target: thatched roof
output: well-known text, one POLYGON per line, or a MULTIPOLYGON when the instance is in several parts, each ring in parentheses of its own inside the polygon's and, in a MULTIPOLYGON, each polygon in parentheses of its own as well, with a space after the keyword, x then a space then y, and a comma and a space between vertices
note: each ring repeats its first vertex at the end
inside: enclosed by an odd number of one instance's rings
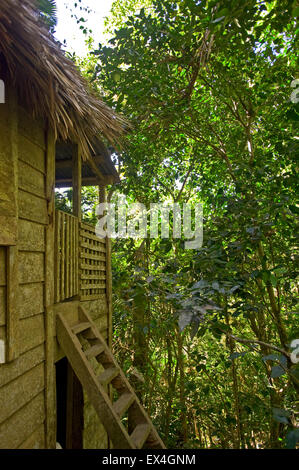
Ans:
POLYGON ((107 138, 112 144, 119 143, 121 137, 127 124, 125 120, 118 115, 90 91, 86 82, 81 76, 73 62, 67 58, 57 43, 42 22, 36 10, 34 0, 0 0, 0 74, 8 80, 17 88, 25 103, 32 112, 33 116, 47 118, 58 136, 64 140, 68 139, 81 143, 84 156, 88 158, 90 153, 90 145, 96 136, 107 138))

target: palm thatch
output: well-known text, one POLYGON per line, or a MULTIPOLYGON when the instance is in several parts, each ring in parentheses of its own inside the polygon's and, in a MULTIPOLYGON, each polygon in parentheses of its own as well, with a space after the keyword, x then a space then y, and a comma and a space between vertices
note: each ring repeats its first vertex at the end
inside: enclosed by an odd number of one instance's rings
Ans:
POLYGON ((64 140, 68 139, 81 143, 83 156, 89 158, 91 143, 96 136, 103 136, 113 144, 119 143, 127 124, 126 120, 118 115, 90 91, 87 84, 80 74, 72 61, 68 59, 40 19, 36 9, 35 0, 0 0, 0 73, 16 87, 25 103, 31 110, 34 117, 46 117, 55 131, 56 136, 64 140))

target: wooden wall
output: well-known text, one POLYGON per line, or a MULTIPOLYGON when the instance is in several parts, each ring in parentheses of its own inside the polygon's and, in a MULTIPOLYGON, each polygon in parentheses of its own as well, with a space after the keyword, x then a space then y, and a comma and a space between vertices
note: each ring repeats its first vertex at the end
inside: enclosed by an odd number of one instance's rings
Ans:
MULTIPOLYGON (((18 276, 19 286, 17 294, 17 328, 19 336, 18 345, 18 357, 14 361, 0 365, 0 441, 0 448, 45 448, 45 344, 44 291, 45 269, 45 228, 48 223, 47 203, 45 189, 46 157, 45 129, 41 123, 34 123, 24 110, 19 107, 17 115, 18 119, 18 198, 18 276)), ((0 334, 6 335, 5 327, 6 323, 6 259, 7 248, 0 246, 0 334)), ((0 117, 0 137, 3 141, 8 139, 7 129, 0 117)))
POLYGON ((0 245, 0 364, 5 361, 5 353, 6 331, 6 319, 7 291, 6 286, 7 282, 6 277, 7 277, 6 268, 6 248, 0 245))
MULTIPOLYGON (((24 448, 35 449, 55 446, 55 403, 54 350, 55 318, 51 308, 51 284, 54 274, 54 265, 52 261, 51 240, 53 228, 53 220, 49 195, 52 190, 51 171, 48 158, 53 154, 53 141, 49 152, 49 136, 43 123, 34 121, 20 105, 16 110, 17 125, 16 129, 17 173, 17 235, 18 269, 16 275, 18 284, 16 300, 17 309, 13 317, 14 327, 18 333, 18 345, 16 359, 0 365, 0 448, 7 449, 24 448)), ((85 407, 84 411, 85 423, 83 435, 84 448, 107 448, 108 444, 107 436, 95 412, 85 396, 85 407)), ((9 248, 0 244, 0 342, 7 339, 8 332, 15 333, 8 321, 7 308, 8 288, 7 283, 8 275, 7 271, 8 253, 9 248)), ((104 289, 97 299, 82 302, 88 312, 107 341, 111 334, 110 306, 104 289)), ((11 138, 7 124, 7 107, 0 105, 0 142, 11 138)))

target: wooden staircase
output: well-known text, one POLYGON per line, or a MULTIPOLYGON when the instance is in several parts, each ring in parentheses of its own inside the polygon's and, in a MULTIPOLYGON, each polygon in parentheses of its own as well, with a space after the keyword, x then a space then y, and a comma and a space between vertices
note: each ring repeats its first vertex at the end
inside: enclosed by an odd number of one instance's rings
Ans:
POLYGON ((57 338, 78 378, 86 392, 109 436, 115 449, 166 449, 149 417, 137 397, 134 391, 97 328, 83 308, 79 305, 79 319, 78 323, 70 325, 66 318, 61 314, 57 314, 57 338), (99 375, 97 369, 103 369, 99 375), (112 399, 117 395, 115 400, 112 399))

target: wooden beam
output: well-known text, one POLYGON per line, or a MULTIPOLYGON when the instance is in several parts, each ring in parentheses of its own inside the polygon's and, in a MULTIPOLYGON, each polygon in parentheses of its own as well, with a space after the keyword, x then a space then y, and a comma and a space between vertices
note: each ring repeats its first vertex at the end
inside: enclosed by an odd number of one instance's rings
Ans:
POLYGON ((61 211, 57 210, 58 211, 55 211, 55 252, 54 260, 55 264, 55 297, 54 302, 56 303, 60 303, 61 285, 61 230, 61 211))
MULTIPOLYGON (((106 293, 108 309, 108 344, 111 349, 112 347, 112 278, 111 255, 111 242, 110 238, 106 237, 105 242, 106 240, 106 293)), ((99 186, 99 203, 103 203, 107 202, 106 190, 105 186, 99 186)))
MULTIPOLYGON (((108 336, 107 340, 108 346, 112 349, 113 320, 112 315, 113 315, 112 304, 112 279, 111 256, 111 241, 107 236, 105 240, 106 244, 106 295, 108 315, 107 321, 108 327, 108 336)), ((106 190, 105 186, 99 186, 99 203, 105 203, 107 200, 106 190)), ((108 392, 111 400, 112 399, 113 393, 111 386, 108 386, 108 392)), ((108 448, 112 448, 112 443, 110 438, 108 434, 108 448)))
POLYGON ((93 159, 94 158, 90 158, 86 160, 88 164, 92 170, 94 174, 98 180, 98 184, 101 185, 105 185, 107 184, 105 180, 106 180, 106 178, 99 169, 93 159))
MULTIPOLYGON (((72 183, 73 183, 71 178, 60 178, 62 179, 57 179, 55 185, 56 188, 67 188, 72 187, 72 183)), ((82 186, 98 186, 99 184, 98 178, 94 177, 82 177, 82 186)), ((110 185, 108 184, 113 184, 117 182, 115 177, 112 175, 104 175, 105 180, 105 184, 110 185)))
POLYGON ((71 169, 72 167, 72 161, 71 159, 68 159, 64 160, 57 160, 56 163, 56 169, 71 169))

